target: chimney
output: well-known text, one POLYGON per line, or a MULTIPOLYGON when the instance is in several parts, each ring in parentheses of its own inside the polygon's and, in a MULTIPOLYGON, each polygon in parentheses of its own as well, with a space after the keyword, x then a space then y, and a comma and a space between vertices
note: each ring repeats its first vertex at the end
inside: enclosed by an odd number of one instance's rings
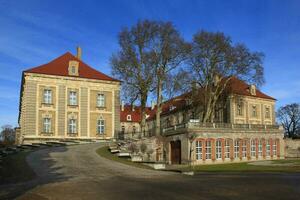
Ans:
POLYGON ((154 101, 151 101, 151 110, 153 110, 155 106, 154 101))
POLYGON ((121 104, 121 111, 124 111, 124 101, 122 101, 121 104))
POLYGON ((77 56, 76 56, 80 61, 81 59, 82 51, 79 45, 77 48, 77 56))

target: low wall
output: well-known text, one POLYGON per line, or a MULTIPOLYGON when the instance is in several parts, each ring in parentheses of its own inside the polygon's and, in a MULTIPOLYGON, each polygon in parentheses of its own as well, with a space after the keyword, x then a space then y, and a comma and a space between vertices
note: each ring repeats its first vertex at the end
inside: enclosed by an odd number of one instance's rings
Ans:
POLYGON ((300 158, 300 139, 294 139, 286 138, 288 139, 284 139, 285 143, 285 157, 288 158, 300 158))

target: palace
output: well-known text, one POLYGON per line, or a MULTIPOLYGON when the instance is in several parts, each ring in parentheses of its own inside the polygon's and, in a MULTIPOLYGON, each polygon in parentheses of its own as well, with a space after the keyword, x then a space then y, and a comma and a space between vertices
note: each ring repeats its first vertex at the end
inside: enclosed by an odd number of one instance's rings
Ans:
MULTIPOLYGON (((244 82, 234 77, 230 81, 227 88, 227 94, 222 107, 215 111, 215 123, 200 123, 201 116, 192 105, 189 99, 189 93, 184 94, 166 101, 163 103, 161 115, 161 133, 164 137, 163 144, 157 146, 155 158, 166 160, 170 163, 174 164, 187 163, 198 164, 213 163, 234 162, 267 159, 278 159, 284 157, 284 150, 283 129, 275 124, 275 99, 265 94, 259 90, 253 85, 249 85, 244 82)), ((139 107, 126 105, 121 108, 121 122, 122 132, 125 138, 147 136, 153 136, 155 132, 155 120, 156 106, 152 105, 146 109, 146 131, 143 133, 134 130, 140 130, 139 123, 141 119, 139 107)))
POLYGON ((253 85, 249 85, 232 76, 226 89, 226 95, 214 113, 214 123, 201 123, 201 112, 191 102, 190 93, 186 93, 163 102, 161 116, 161 137, 155 137, 156 106, 151 102, 151 107, 146 107, 146 123, 145 130, 141 130, 140 124, 141 120, 141 108, 137 106, 120 104, 120 81, 106 75, 90 67, 81 60, 81 49, 77 48, 77 56, 66 53, 46 64, 23 71, 20 96, 19 127, 17 134, 17 144, 51 141, 72 140, 87 140, 136 139, 149 140, 153 149, 155 161, 166 161, 171 164, 191 163, 196 164, 235 162, 270 159, 279 159, 284 157, 284 150, 283 129, 275 124, 275 99, 263 93, 253 85))
POLYGON ((90 67, 81 60, 81 49, 77 48, 77 57, 68 52, 46 64, 30 69, 24 71, 22 75, 22 80, 20 96, 19 121, 20 130, 17 136, 17 143, 30 143, 51 140, 74 139, 79 139, 84 140, 89 139, 107 139, 114 138, 119 129, 120 121, 120 105, 119 101, 120 97, 120 81, 110 77, 90 67))

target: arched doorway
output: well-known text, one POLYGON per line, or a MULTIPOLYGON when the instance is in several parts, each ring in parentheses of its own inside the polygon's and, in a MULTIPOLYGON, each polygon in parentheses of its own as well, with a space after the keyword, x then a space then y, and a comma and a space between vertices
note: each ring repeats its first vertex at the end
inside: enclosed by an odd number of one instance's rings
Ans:
POLYGON ((170 143, 171 147, 171 164, 181 164, 181 141, 179 140, 175 141, 171 141, 170 143))

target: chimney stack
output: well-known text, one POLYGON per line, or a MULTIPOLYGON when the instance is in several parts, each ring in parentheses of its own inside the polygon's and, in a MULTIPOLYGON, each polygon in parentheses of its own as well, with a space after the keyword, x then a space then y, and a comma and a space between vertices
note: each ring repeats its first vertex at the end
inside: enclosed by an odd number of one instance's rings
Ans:
POLYGON ((77 49, 77 56, 76 56, 80 61, 81 59, 82 51, 80 46, 78 46, 77 49))
POLYGON ((122 101, 121 104, 121 111, 124 111, 124 101, 122 101))

